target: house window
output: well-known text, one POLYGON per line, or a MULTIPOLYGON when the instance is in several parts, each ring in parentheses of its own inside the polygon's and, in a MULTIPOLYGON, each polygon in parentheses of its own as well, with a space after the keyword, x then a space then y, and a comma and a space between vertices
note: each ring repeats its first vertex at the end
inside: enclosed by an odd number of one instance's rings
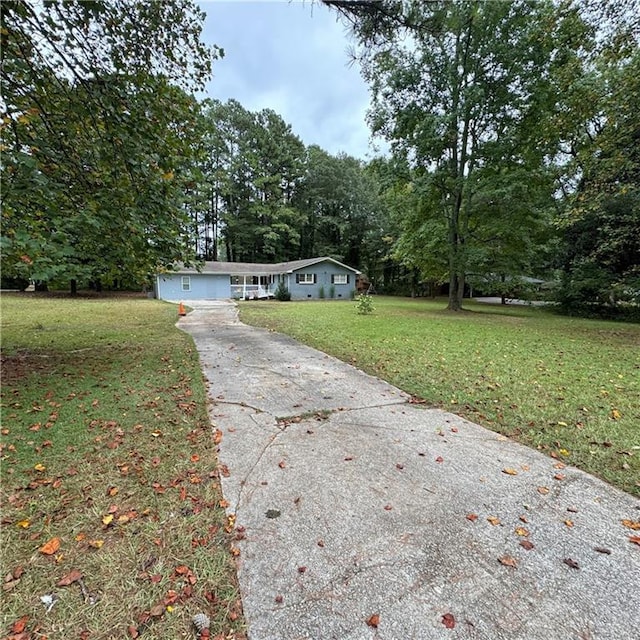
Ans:
POLYGON ((191 285, 190 276, 182 276, 181 281, 181 287, 182 291, 191 291, 191 285))
POLYGON ((348 284, 349 282, 349 274, 333 274, 331 278, 332 284, 348 284))
POLYGON ((300 273, 296 275, 296 283, 301 284, 316 284, 316 274, 310 273, 300 273))

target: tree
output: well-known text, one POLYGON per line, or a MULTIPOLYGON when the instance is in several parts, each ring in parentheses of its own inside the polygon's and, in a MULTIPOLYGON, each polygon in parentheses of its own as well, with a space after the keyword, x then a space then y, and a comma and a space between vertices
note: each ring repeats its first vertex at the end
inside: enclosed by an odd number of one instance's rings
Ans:
POLYGON ((304 145, 279 115, 268 109, 255 113, 249 111, 234 99, 224 103, 209 100, 205 106, 205 160, 202 169, 204 180, 200 194, 210 202, 210 219, 215 221, 215 230, 211 223, 203 223, 200 228, 222 240, 227 260, 254 262, 280 261, 296 257, 299 251, 302 216, 291 203, 303 172, 304 145))
POLYGON ((44 281, 65 278, 73 282, 128 277, 137 282, 144 281, 158 266, 189 257, 188 219, 183 206, 184 180, 195 151, 190 134, 199 107, 189 92, 203 86, 210 73, 211 57, 220 52, 208 50, 199 40, 203 15, 190 0, 167 3, 119 0, 67 3, 46 1, 42 6, 23 1, 8 1, 1 4, 2 76, 4 98, 2 178, 2 272, 44 281))
POLYGON ((359 268, 368 267, 378 251, 376 230, 381 208, 375 174, 368 170, 363 162, 346 154, 332 155, 313 144, 307 151, 305 173, 293 202, 305 217, 300 254, 302 258, 325 255, 359 268))
POLYGON ((446 266, 449 276, 449 310, 461 309, 466 276, 483 262, 487 244, 498 238, 512 250, 500 250, 504 269, 518 270, 524 267, 508 257, 522 255, 518 249, 532 237, 531 221, 537 228, 535 203, 551 195, 546 160, 550 147, 542 142, 537 122, 553 105, 549 79, 552 66, 563 64, 562 56, 556 55, 559 46, 570 50, 580 23, 571 11, 557 12, 551 3, 520 0, 512 2, 385 0, 352 3, 324 0, 348 17, 358 44, 363 75, 371 86, 374 101, 369 119, 374 130, 388 138, 394 154, 411 166, 413 188, 419 196, 418 208, 410 213, 398 249, 406 262, 434 265, 432 258, 423 256, 437 245, 446 247, 446 266))

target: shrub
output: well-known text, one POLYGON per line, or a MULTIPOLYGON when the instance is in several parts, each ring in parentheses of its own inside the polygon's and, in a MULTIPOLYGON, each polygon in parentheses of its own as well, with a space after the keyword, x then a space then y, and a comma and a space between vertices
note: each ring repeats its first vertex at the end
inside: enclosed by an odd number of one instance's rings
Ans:
POLYGON ((291 301, 291 295, 286 286, 284 280, 280 280, 276 289, 274 293, 274 297, 280 301, 291 301))
POLYGON ((332 284, 329 289, 329 296, 331 299, 335 298, 335 286, 332 284))
POLYGON ((324 299, 325 297, 325 292, 324 285, 320 285, 318 293, 318 295, 320 299, 324 299))
POLYGON ((373 298, 365 293, 360 295, 355 298, 356 302, 356 309, 358 314, 365 315, 371 314, 374 310, 373 303, 373 298))

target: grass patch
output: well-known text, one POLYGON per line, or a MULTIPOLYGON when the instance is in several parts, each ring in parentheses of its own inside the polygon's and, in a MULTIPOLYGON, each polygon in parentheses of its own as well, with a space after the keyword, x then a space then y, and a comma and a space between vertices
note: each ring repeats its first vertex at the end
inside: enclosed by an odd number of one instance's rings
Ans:
POLYGON ((287 303, 267 302, 241 304, 241 319, 245 322, 285 333, 384 379, 431 404, 467 418, 589 472, 633 494, 640 495, 640 325, 561 317, 539 308, 490 306, 470 302, 466 306, 469 311, 457 314, 444 311, 446 302, 375 297, 375 312, 368 316, 358 315, 354 304, 318 302, 287 303))
POLYGON ((206 409, 207 398, 199 363, 191 338, 175 328, 176 307, 147 299, 53 299, 11 295, 2 297, 2 437, 1 441, 2 549, 2 631, 12 635, 24 620, 24 638, 83 639, 135 638, 156 639, 194 638, 191 616, 202 610, 211 618, 211 637, 245 638, 233 556, 233 528, 226 516, 219 483, 216 447, 206 409), (40 551, 47 542, 58 539, 60 548, 48 555, 40 551), (60 587, 59 581, 75 570, 82 578, 60 587), (55 600, 49 612, 40 597, 49 595, 55 600))

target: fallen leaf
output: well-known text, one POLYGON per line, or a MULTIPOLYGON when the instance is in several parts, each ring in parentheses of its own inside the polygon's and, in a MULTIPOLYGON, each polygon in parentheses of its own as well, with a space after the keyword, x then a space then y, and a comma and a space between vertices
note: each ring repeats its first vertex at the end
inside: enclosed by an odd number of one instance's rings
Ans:
POLYGON ((518 471, 512 468, 504 468, 503 470, 502 468, 502 473, 514 476, 518 474, 518 471))
POLYGON ((564 521, 564 523, 567 527, 571 528, 574 526, 574 522, 571 520, 568 519, 564 521))
POLYGON ((526 537, 530 535, 530 533, 526 528, 522 527, 518 527, 515 529, 515 533, 519 536, 526 537))
POLYGON ((114 518, 114 516, 113 514, 109 514, 102 517, 102 521, 105 526, 109 526, 112 522, 114 518))
POLYGON ((220 444, 223 437, 223 434, 221 430, 217 429, 214 432, 213 442, 216 445, 220 444))
POLYGON ((466 515, 466 519, 473 522, 477 521, 479 515, 472 513, 466 515))
POLYGON ((30 524, 31 524, 29 520, 27 519, 23 519, 25 520, 21 520, 16 523, 17 525, 18 526, 25 529, 29 528, 30 524))
POLYGON ((564 474, 558 473, 553 476, 553 477, 555 480, 560 481, 564 480, 565 476, 564 474))
POLYGON ((456 626, 456 622, 454 617, 452 613, 447 613, 442 616, 442 624, 448 629, 452 629, 456 626))
POLYGON ((614 408, 611 413, 611 417, 615 420, 619 420, 621 417, 621 412, 617 409, 614 408))
POLYGON ((237 557, 241 554, 240 549, 236 547, 231 547, 230 551, 232 556, 237 557))
POLYGON ((278 466, 282 469, 286 467, 286 462, 283 460, 281 460, 278 464, 278 466))
POLYGON ((487 519, 487 520, 491 525, 495 526, 501 524, 501 522, 499 518, 494 516, 489 516, 487 519))
POLYGON ((225 499, 221 499, 219 502, 219 506, 224 509, 228 508, 230 505, 230 503, 225 499))
POLYGON ((116 487, 112 487, 109 487, 107 491, 107 496, 112 497, 118 494, 119 493, 119 489, 116 487))
POLYGON ((279 594, 277 596, 276 594, 275 601, 276 603, 281 604, 283 601, 283 596, 279 594))
POLYGON ((42 472, 46 470, 46 466, 40 463, 39 463, 35 465, 34 468, 37 471, 42 472))
POLYGON ((23 632, 29 619, 29 615, 25 615, 20 618, 13 623, 11 627, 11 633, 18 634, 23 632))
POLYGON ((89 546, 96 549, 100 549, 104 544, 104 540, 99 539, 97 540, 90 540, 88 543, 89 546))
POLYGON ((371 627, 376 628, 378 627, 380 622, 380 617, 378 613, 372 615, 367 619, 366 624, 371 627))
POLYGON ((549 493, 549 489, 548 488, 544 486, 541 486, 537 488, 537 490, 538 492, 543 495, 547 495, 549 493))
POLYGON ((384 506, 384 510, 385 510, 389 511, 393 509, 392 505, 388 504, 384 506))
POLYGON ((444 460, 441 456, 439 456, 434 460, 438 463, 442 463, 444 460))
POLYGON ((57 586, 68 586, 82 578, 83 574, 78 570, 74 569, 63 577, 57 582, 57 586))
POLYGON ((149 610, 149 615, 154 618, 161 617, 164 613, 166 609, 164 604, 160 603, 151 608, 150 612, 149 610))
POLYGON ((612 553, 610 549, 602 547, 594 547, 594 551, 595 551, 599 553, 610 555, 612 553))
POLYGON ((640 521, 635 521, 628 519, 624 519, 622 520, 621 521, 622 525, 630 529, 635 530, 640 530, 640 521))
POLYGON ((195 463, 199 461, 200 458, 198 454, 193 454, 190 459, 191 461, 191 462, 195 463))
POLYGON ((565 558, 563 561, 566 565, 574 569, 578 569, 580 568, 577 562, 574 560, 570 558, 565 558))
POLYGON ((39 550, 41 554, 48 555, 52 555, 56 553, 60 547, 60 539, 56 537, 51 539, 42 546, 39 550))
POLYGON ((629 536, 629 541, 634 544, 640 545, 640 536, 631 535, 633 536, 629 536))
POLYGON ((132 639, 135 639, 139 637, 139 632, 137 627, 133 625, 130 625, 127 630, 129 635, 132 639))
POLYGON ((507 566, 514 568, 517 568, 517 560, 509 555, 505 555, 500 557, 499 556, 498 560, 502 565, 507 566))
POLYGON ((526 550, 530 550, 534 549, 535 545, 529 540, 526 539, 519 542, 520 546, 524 548, 526 550))
POLYGON ((299 566, 298 568, 298 572, 301 573, 305 573, 307 569, 307 567, 305 566, 299 566))

